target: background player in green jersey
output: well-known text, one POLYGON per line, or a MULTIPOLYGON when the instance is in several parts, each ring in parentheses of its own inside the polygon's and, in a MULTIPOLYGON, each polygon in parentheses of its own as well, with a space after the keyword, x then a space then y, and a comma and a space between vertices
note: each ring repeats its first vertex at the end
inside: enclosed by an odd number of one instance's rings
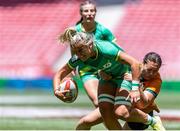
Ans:
POLYGON ((98 103, 101 114, 105 124, 108 129, 122 129, 121 125, 116 118, 116 115, 120 116, 123 118, 129 116, 129 110, 131 107, 131 100, 135 101, 138 95, 138 90, 136 90, 130 94, 128 93, 131 89, 131 81, 124 80, 125 73, 130 72, 131 67, 133 80, 132 82, 133 88, 137 89, 139 85, 138 84, 140 71, 139 66, 139 62, 135 59, 127 54, 117 45, 107 41, 94 41, 91 35, 73 30, 68 28, 61 37, 62 42, 68 42, 71 46, 72 50, 74 54, 67 64, 57 72, 54 78, 54 92, 56 96, 66 99, 63 94, 63 92, 58 91, 58 86, 64 77, 68 75, 72 70, 78 66, 81 67, 85 66, 89 66, 98 72, 100 70, 112 76, 112 79, 106 80, 100 79, 98 86, 98 103), (131 99, 126 99, 129 94, 131 99))

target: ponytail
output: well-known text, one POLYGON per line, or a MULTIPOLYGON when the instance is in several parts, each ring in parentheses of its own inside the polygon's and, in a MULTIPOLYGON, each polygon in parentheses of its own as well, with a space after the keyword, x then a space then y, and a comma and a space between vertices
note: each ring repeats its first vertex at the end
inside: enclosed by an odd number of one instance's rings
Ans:
POLYGON ((58 38, 59 43, 67 43, 65 42, 70 43, 73 37, 76 33, 76 30, 72 28, 69 28, 65 29, 64 33, 61 34, 58 38))
POLYGON ((92 43, 93 41, 93 35, 91 34, 86 33, 82 32, 78 32, 73 28, 67 28, 64 32, 64 33, 60 35, 58 39, 59 41, 60 42, 65 43, 69 43, 71 47, 75 45, 75 44, 79 44, 80 43, 85 45, 86 43, 86 45, 92 43))

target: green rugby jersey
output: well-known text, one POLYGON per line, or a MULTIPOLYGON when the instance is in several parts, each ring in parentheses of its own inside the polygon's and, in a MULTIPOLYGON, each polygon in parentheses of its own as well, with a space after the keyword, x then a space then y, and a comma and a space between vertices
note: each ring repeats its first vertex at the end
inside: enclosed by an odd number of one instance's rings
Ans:
MULTIPOLYGON (((106 28, 102 25, 97 22, 94 23, 96 23, 96 27, 95 30, 94 30, 91 32, 86 32, 88 33, 92 33, 94 36, 96 40, 105 40, 115 42, 116 40, 115 36, 112 34, 110 30, 106 28)), ((80 32, 84 32, 83 28, 81 23, 79 23, 79 24, 75 26, 76 31, 80 32)))
MULTIPOLYGON (((115 36, 111 33, 111 31, 102 25, 97 22, 94 23, 96 23, 96 27, 95 30, 91 31, 93 32, 89 32, 87 33, 92 33, 94 35, 94 39, 99 40, 104 40, 112 42, 115 42, 116 40, 115 36)), ((79 72, 78 70, 80 76, 83 77, 85 75, 91 75, 95 74, 94 75, 96 74, 96 70, 87 66, 88 65, 84 66, 86 65, 82 66, 82 65, 78 67, 79 72)), ((82 25, 82 23, 79 23, 79 24, 75 26, 76 31, 80 32, 84 32, 82 25)))
POLYGON ((90 58, 83 62, 75 55, 72 56, 68 63, 69 67, 73 69, 79 66, 80 68, 83 67, 87 68, 86 71, 93 69, 94 70, 93 74, 97 74, 98 70, 102 70, 108 74, 109 74, 114 78, 118 78, 123 76, 125 72, 129 72, 130 71, 130 67, 129 66, 119 62, 118 59, 118 55, 120 52, 124 52, 122 48, 121 48, 115 44, 111 43, 112 42, 97 40, 99 41, 95 41, 94 46, 95 44, 94 48, 97 54, 96 58, 90 58))

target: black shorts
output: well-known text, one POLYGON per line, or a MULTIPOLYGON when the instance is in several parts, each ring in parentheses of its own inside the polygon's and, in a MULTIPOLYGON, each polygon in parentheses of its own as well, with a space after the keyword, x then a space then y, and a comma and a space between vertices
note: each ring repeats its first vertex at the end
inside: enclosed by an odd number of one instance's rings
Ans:
MULTIPOLYGON (((148 128, 150 126, 145 124, 144 123, 134 122, 127 122, 128 126, 133 130, 144 130, 148 128)), ((153 111, 148 114, 151 116, 153 116, 153 111)))

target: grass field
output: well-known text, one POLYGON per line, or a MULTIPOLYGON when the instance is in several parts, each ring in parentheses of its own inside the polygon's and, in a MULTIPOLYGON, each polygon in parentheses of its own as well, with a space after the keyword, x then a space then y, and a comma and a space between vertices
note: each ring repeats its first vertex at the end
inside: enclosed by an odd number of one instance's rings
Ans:
MULTIPOLYGON (((27 93, 23 94, 15 92, 11 93, 7 92, 1 92, 0 97, 7 96, 11 96, 12 98, 12 102, 10 101, 6 103, 6 102, 1 101, 0 106, 1 107, 8 107, 12 106, 17 107, 40 107, 44 108, 51 107, 62 108, 66 107, 75 108, 75 107, 82 108, 93 108, 93 107, 89 99, 84 92, 84 91, 80 92, 78 98, 74 103, 70 104, 66 104, 62 102, 55 98, 52 93, 43 92, 39 93, 38 91, 36 92, 30 91, 27 93), (39 99, 34 99, 37 101, 34 103, 30 103, 25 101, 29 99, 25 99, 18 103, 13 103, 13 98, 16 98, 20 96, 24 96, 25 98, 29 96, 34 96, 38 97, 42 99, 42 101, 39 99)), ((79 119, 75 118, 70 119, 60 118, 9 118, 4 117, 0 118, 0 130, 74 130, 77 123, 79 119)), ((161 109, 180 109, 180 100, 179 102, 180 97, 179 92, 172 92, 162 91, 160 95, 158 96, 157 101, 158 104, 161 109)), ((180 130, 180 121, 163 121, 164 125, 165 126, 167 130, 180 130)), ((103 124, 100 124, 92 128, 92 130, 105 130, 103 124)))
MULTIPOLYGON (((78 119, 36 119, 25 119, 7 118, 2 118, 4 119, 0 119, 0 129, 3 130, 37 130, 74 130, 78 119)), ((167 121, 163 121, 163 123, 167 130, 180 130, 180 122, 178 122, 172 121, 174 122, 167 121)), ((104 124, 100 124, 93 127, 92 130, 105 130, 105 129, 103 125, 104 124)), ((149 129, 151 129, 150 127, 149 129)))
MULTIPOLYGON (((23 96, 27 98, 28 96, 34 97, 35 102, 30 103, 24 99, 25 102, 17 102, 19 103, 8 102, 0 103, 0 106, 13 106, 11 105, 18 106, 40 106, 44 107, 48 106, 53 107, 62 107, 60 106, 67 107, 72 107, 70 106, 77 107, 92 107, 92 103, 91 102, 84 91, 80 91, 77 99, 74 103, 68 104, 62 102, 55 97, 52 92, 32 91, 20 92, 16 91, 1 91, 0 89, 0 96, 11 97, 15 98, 23 96), (48 99, 47 101, 45 100, 46 98, 48 99), (42 99, 38 99, 39 97, 42 99)), ((180 91, 177 92, 173 91, 161 91, 161 92, 156 99, 156 103, 158 104, 160 108, 165 109, 180 109, 180 95, 180 91)), ((12 100, 13 102, 13 99, 12 100)))

